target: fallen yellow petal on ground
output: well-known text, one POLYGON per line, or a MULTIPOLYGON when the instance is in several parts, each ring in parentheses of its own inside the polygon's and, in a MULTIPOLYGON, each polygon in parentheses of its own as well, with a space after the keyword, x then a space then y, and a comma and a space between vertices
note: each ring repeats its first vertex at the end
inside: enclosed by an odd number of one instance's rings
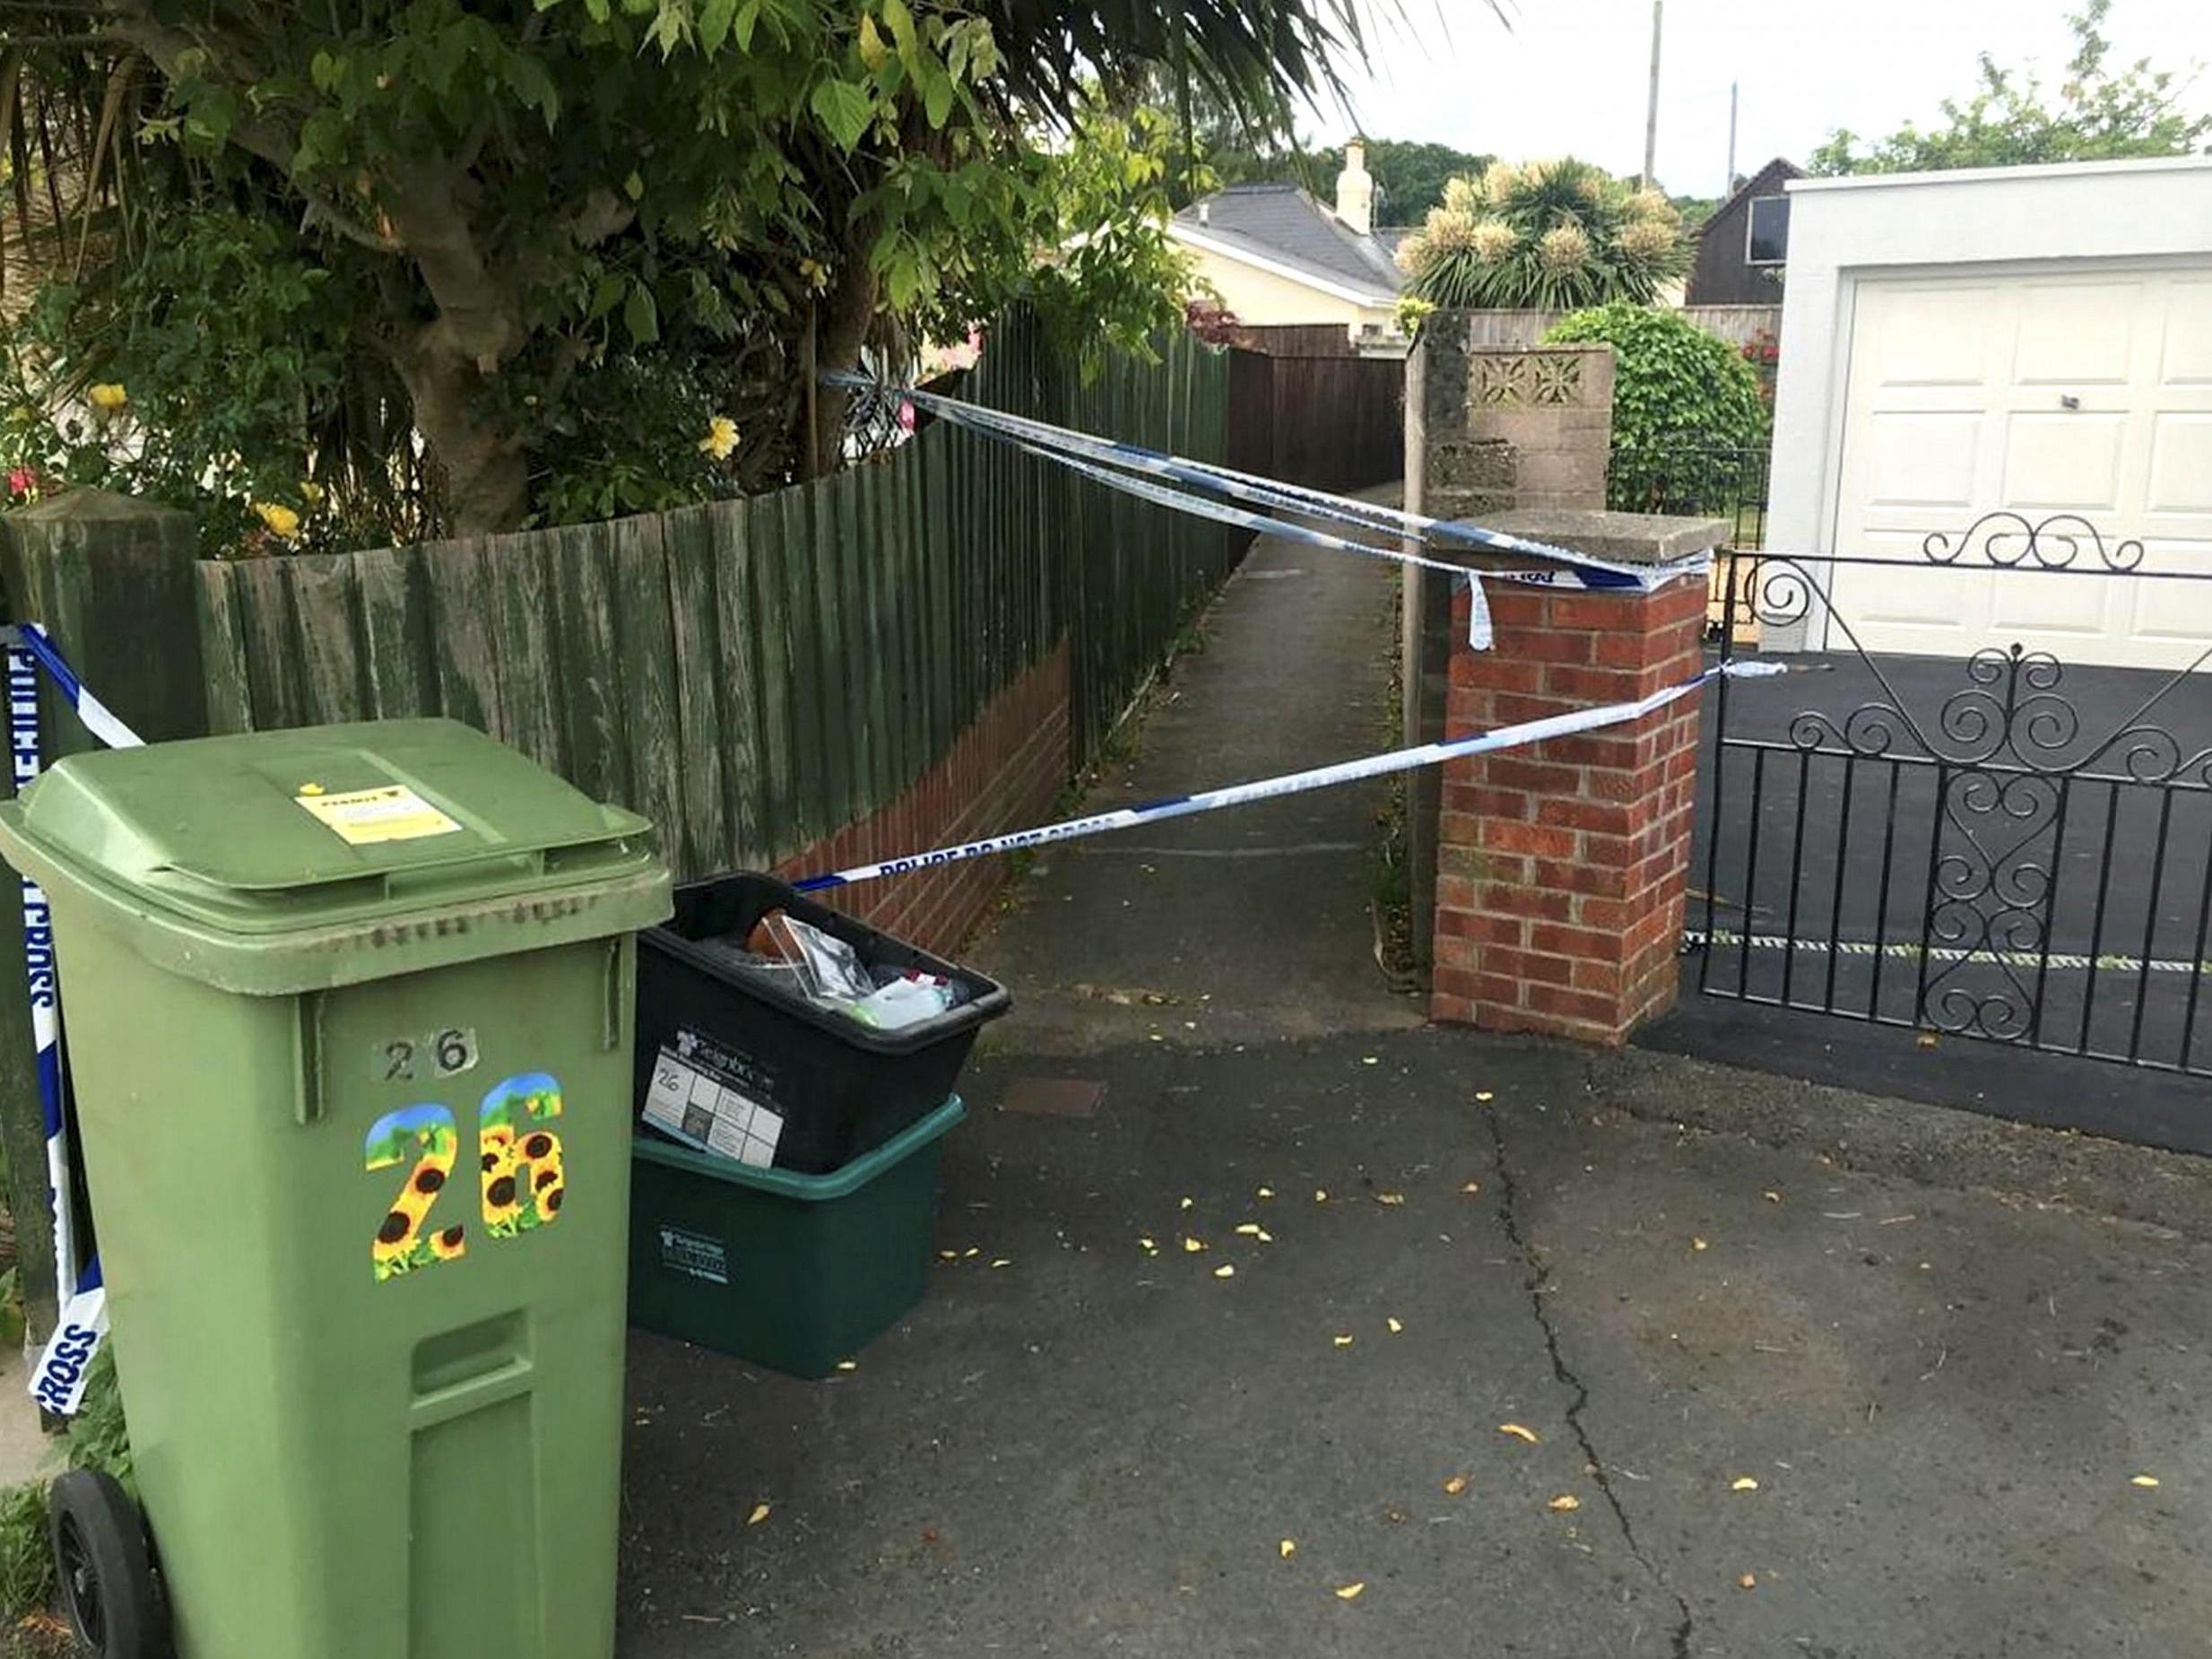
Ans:
POLYGON ((1484 1090, 1476 1092, 1474 1099, 1479 1103, 1488 1103, 1494 1099, 1494 1095, 1492 1091, 1484 1090))
POLYGON ((1386 1316, 1386 1326, 1390 1333, 1393 1334, 1401 1333, 1404 1328, 1402 1323, 1394 1316, 1386 1316))
POLYGON ((1572 1494, 1561 1494, 1549 1500, 1548 1508, 1555 1512, 1572 1512, 1579 1509, 1581 1506, 1579 1498, 1572 1494))
POLYGON ((1456 1497, 1462 1495, 1467 1490, 1469 1484, 1469 1477, 1464 1474, 1456 1474, 1443 1481, 1443 1490, 1448 1496, 1456 1497))
POLYGON ((1140 1246, 1149 1252, 1157 1249, 1156 1242, 1152 1238, 1141 1236, 1138 1240, 1140 1246))
POLYGON ((1747 1475, 1736 1478, 1731 1484, 1731 1490, 1740 1492, 1756 1491, 1759 1490, 1759 1482, 1754 1478, 1747 1475))
POLYGON ((1771 1189, 1765 1189, 1762 1194, 1768 1203, 1779 1204, 1782 1201, 1782 1194, 1777 1191, 1771 1189))
POLYGON ((1708 1241, 1701 1237, 1693 1237, 1691 1243, 1694 1251, 1703 1252, 1708 1249, 1709 1246, 1708 1241))
POLYGON ((1339 1586, 1333 1593, 1337 1599, 1347 1602, 1358 1599, 1364 1592, 1366 1585, 1364 1580, 1339 1586))
POLYGON ((1262 1236, 1263 1230, 1257 1223, 1245 1223, 1237 1226, 1235 1230, 1237 1235, 1246 1237, 1258 1238, 1262 1236))
POLYGON ((1402 1206, 1406 1201, 1403 1194, 1392 1190, 1376 1193, 1376 1202, 1386 1206, 1402 1206))
POLYGON ((1325 1189, 1316 1188, 1314 1194, 1314 1202, 1318 1203, 1326 1202, 1329 1194, 1325 1189))
POLYGON ((1010 1259, 1002 1257, 993 1259, 989 1264, 992 1269, 1002 1269, 1011 1264, 1010 1259))
POLYGON ((2138 1488, 2156 1489, 2160 1485, 2159 1478, 2145 1473, 2136 1475, 2131 1478, 2130 1484, 2138 1488))
POLYGON ((1340 1333, 1332 1336, 1332 1345, 1340 1348, 1346 1348, 1354 1344, 1354 1336, 1347 1333, 1340 1333))
POLYGON ((1213 1270, 1213 1276, 1219 1279, 1226 1280, 1235 1276, 1235 1269, 1233 1265, 1228 1264, 1224 1264, 1213 1270))
POLYGON ((1194 1237, 1186 1235, 1182 1238, 1182 1248, 1185 1253, 1195 1254, 1205 1250, 1207 1246, 1203 1241, 1194 1237))
POLYGON ((1271 1188, 1263 1186, 1256 1189, 1256 1197, 1262 1201, 1271 1200, 1275 1195, 1271 1188))
POLYGON ((1477 1195, 1482 1191, 1479 1182, 1471 1180, 1463 1184, 1459 1190, 1463 1195, 1477 1195))
POLYGON ((955 1262, 959 1258, 957 1251, 948 1249, 938 1252, 940 1259, 949 1262, 955 1262))
POLYGON ((757 1504, 749 1516, 747 1523, 748 1526, 759 1524, 768 1517, 771 1512, 771 1506, 764 1501, 757 1504))
POLYGON ((1749 1572, 1746 1572, 1739 1576, 1738 1582, 1740 1588, 1749 1590, 1756 1588, 1757 1582, 1756 1576, 1749 1572))
POLYGON ((1540 1444, 1540 1437, 1533 1430, 1519 1423, 1508 1422, 1498 1425, 1497 1432, 1514 1438, 1532 1445, 1540 1444))
POLYGON ((839 1372, 852 1372, 857 1370, 857 1362, 850 1358, 837 1362, 836 1368, 839 1372))
POLYGON ((1181 1198, 1179 1206, 1183 1211, 1187 1211, 1194 1207, 1194 1200, 1191 1197, 1186 1195, 1181 1198))
POLYGON ((1279 1556, 1284 1559, 1291 1559, 1297 1554, 1297 1547, 1296 1541, 1286 1537, 1280 1541, 1279 1546, 1279 1556))

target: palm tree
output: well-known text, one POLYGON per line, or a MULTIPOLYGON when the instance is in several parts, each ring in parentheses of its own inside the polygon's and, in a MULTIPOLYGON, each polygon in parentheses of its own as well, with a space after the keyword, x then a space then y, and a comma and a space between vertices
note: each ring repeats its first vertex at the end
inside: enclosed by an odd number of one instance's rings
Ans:
POLYGON ((1454 178, 1420 230, 1402 243, 1397 256, 1415 297, 1440 307, 1568 310, 1618 300, 1650 304, 1662 283, 1686 268, 1687 254, 1675 209, 1656 189, 1637 190, 1587 162, 1566 158, 1521 164, 1494 163, 1478 180, 1454 178))

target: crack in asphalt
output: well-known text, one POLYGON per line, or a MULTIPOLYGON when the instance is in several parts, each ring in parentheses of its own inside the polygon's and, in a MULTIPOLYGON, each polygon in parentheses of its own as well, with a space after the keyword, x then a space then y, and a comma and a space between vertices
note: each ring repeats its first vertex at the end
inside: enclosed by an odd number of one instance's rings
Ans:
POLYGON ((1590 1400, 1589 1387, 1564 1358, 1557 1332, 1544 1304, 1543 1290, 1549 1275, 1523 1231, 1520 1206, 1520 1190, 1508 1159, 1499 1113, 1494 1107, 1483 1113, 1492 1143, 1494 1165, 1500 1191, 1499 1212, 1507 1238, 1522 1261, 1531 1314, 1540 1331, 1556 1382, 1573 1394, 1564 1415, 1585 1459, 1585 1464, 1618 1526, 1627 1550, 1657 1589, 1672 1601, 1680 1617, 1671 1634, 1672 1659, 1689 1659, 1696 1620, 1687 1602, 1644 1550, 1582 1416, 1590 1400))

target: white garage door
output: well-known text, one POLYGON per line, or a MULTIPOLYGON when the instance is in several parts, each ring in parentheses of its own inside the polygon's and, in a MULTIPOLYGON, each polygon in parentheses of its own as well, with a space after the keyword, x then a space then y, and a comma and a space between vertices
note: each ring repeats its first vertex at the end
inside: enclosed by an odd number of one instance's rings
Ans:
MULTIPOLYGON (((2144 267, 1860 282, 1855 289, 1835 549, 1917 563, 1929 532, 1959 533, 1990 509, 2009 508, 2037 523, 2060 512, 2080 515, 2113 543, 2139 538, 2145 569, 2212 571, 2212 266, 2144 267)), ((1967 566, 1953 572, 1892 576, 1877 569, 1837 569, 1836 609, 1868 650, 1957 654, 2017 642, 2073 662, 2179 668, 2212 644, 2212 584, 2008 576, 1967 566)))

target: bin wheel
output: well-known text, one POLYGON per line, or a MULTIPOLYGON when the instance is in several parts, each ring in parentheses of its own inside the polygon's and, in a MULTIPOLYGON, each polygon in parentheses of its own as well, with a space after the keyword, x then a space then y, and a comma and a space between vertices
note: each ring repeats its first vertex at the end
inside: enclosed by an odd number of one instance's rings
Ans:
POLYGON ((162 1596, 154 1574, 145 1526, 136 1504, 110 1475, 89 1471, 70 1471, 54 1481, 49 1498, 51 1542, 65 1619, 86 1652, 99 1659, 161 1659, 168 1652, 162 1596))

